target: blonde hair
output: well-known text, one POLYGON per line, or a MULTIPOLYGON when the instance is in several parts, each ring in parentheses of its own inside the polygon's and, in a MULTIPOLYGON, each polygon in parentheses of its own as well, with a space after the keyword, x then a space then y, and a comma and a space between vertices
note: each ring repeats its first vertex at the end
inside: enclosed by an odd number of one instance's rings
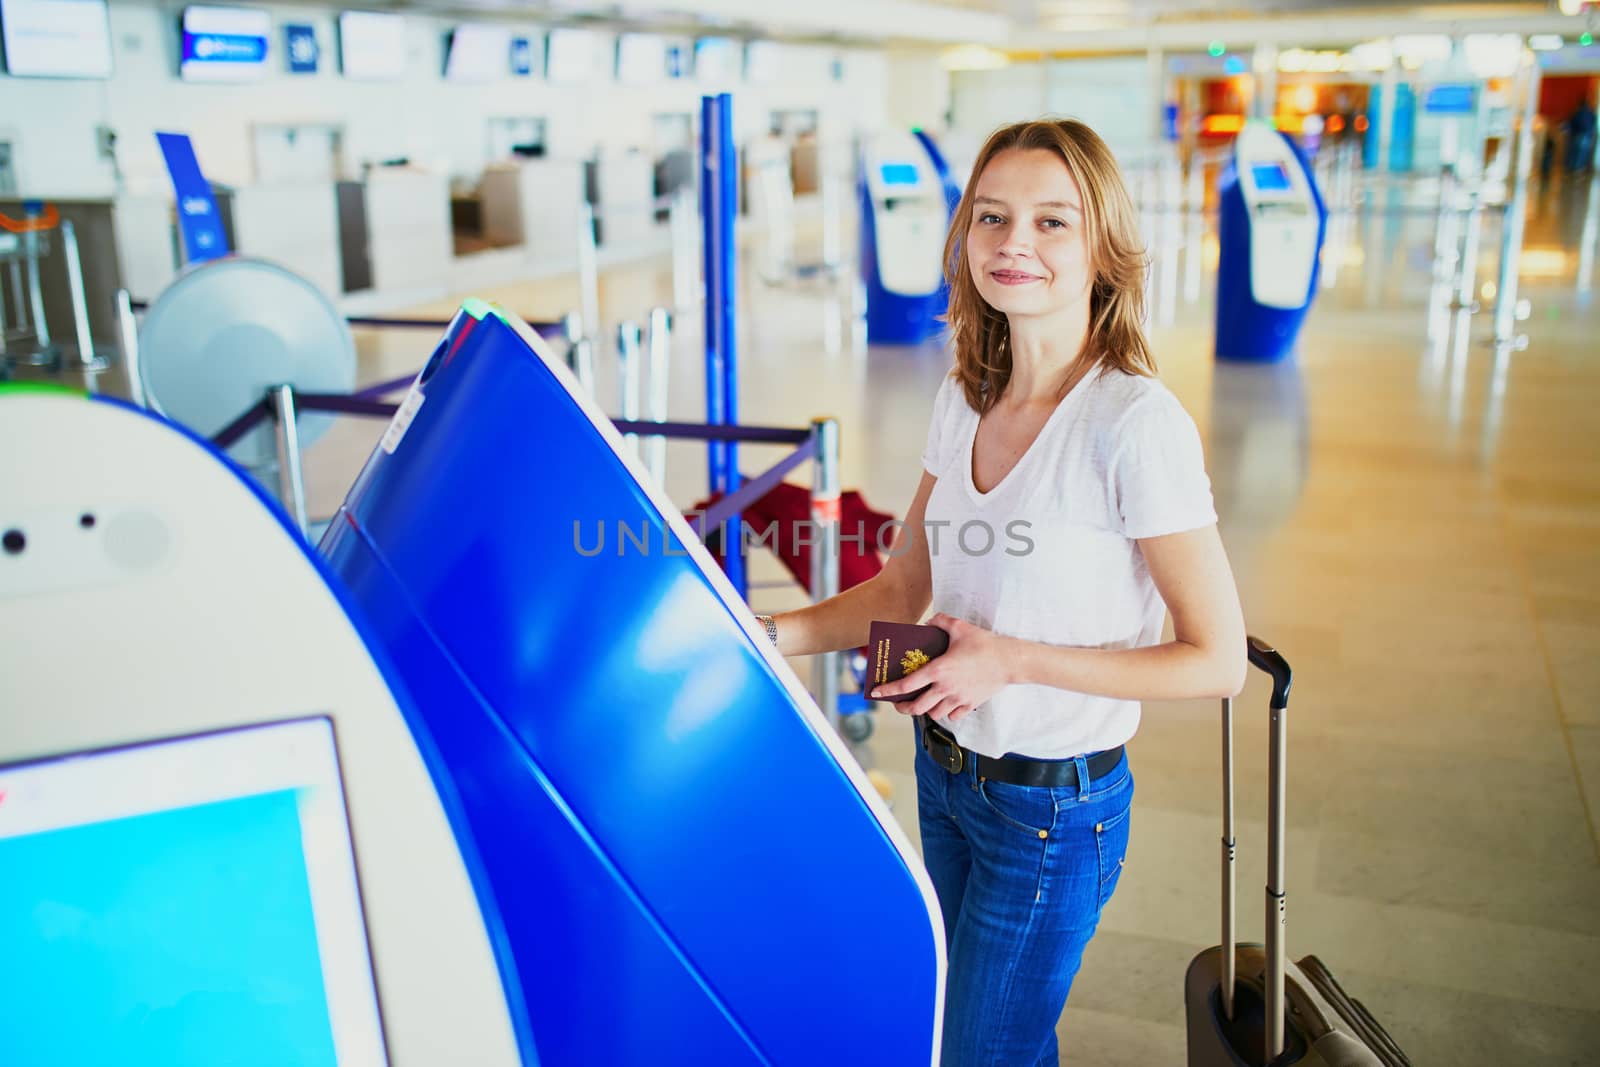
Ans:
POLYGON ((1091 270, 1089 331, 1079 355, 1130 374, 1153 376, 1157 369, 1143 330, 1146 257, 1139 235, 1136 213, 1113 154, 1102 139, 1080 120, 1032 120, 996 130, 981 149, 947 235, 944 271, 951 295, 945 320, 951 328, 957 373, 970 406, 981 413, 989 410, 1001 396, 1012 374, 1008 320, 981 297, 966 261, 965 238, 971 226, 976 185, 988 164, 1000 153, 1010 150, 1052 150, 1063 160, 1081 195, 1091 270))

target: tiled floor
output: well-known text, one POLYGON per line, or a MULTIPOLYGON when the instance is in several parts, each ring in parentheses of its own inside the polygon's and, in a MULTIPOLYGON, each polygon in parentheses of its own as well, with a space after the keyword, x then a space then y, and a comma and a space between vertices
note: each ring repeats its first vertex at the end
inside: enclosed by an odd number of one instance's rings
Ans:
MULTIPOLYGON (((1296 669, 1290 732, 1288 872, 1290 954, 1317 953, 1384 1022, 1417 1064, 1594 1064, 1600 1029, 1600 558, 1600 312, 1578 239, 1596 196, 1581 185, 1551 188, 1531 210, 1522 294, 1532 302, 1525 349, 1495 356, 1487 311, 1431 346, 1427 329, 1435 217, 1384 197, 1336 234, 1337 279, 1312 310, 1297 359, 1275 367, 1216 363, 1211 356, 1210 266, 1196 302, 1179 295, 1151 331, 1164 377, 1201 425, 1226 539, 1252 630, 1278 645, 1296 669)), ((1190 957, 1218 937, 1219 756, 1214 702, 1150 703, 1131 754, 1138 787, 1130 862, 1059 1027, 1065 1062, 1096 1065, 1183 1062, 1182 975, 1190 957)), ((746 274, 740 294, 740 415, 746 423, 800 425, 823 413, 841 419, 844 481, 880 507, 903 511, 915 485, 931 398, 949 359, 939 348, 850 350, 848 300, 828 308, 821 286, 765 287, 746 274), (828 352, 829 315, 846 343, 828 352)), ((1255 679, 1238 704, 1241 937, 1261 936, 1265 793, 1265 685, 1255 679)), ((313 513, 331 512, 382 428, 347 419, 308 455, 313 513)), ((884 713, 861 755, 891 779, 897 814, 915 831, 908 724, 884 713)), ((637 318, 671 296, 665 264, 608 272, 601 299, 608 319, 637 318)), ((431 338, 410 333, 360 336, 363 381, 419 367, 431 338)), ((672 417, 697 420, 703 413, 698 330, 689 314, 678 331, 672 417)), ((554 317, 577 302, 570 280, 478 293, 531 317, 554 317)), ((671 445, 668 492, 686 506, 704 489, 703 451, 671 445)), ((1479 284, 1495 279, 1499 224, 1485 224, 1479 284)), ((759 609, 787 608, 801 599, 793 588, 760 588, 751 597, 759 609)), ((745 449, 743 468, 752 473, 778 457, 768 449, 745 449)), ((767 558, 755 560, 756 579, 779 582, 783 572, 767 558)), ((614 376, 602 360, 601 401, 614 396, 614 376)), ((449 313, 450 301, 416 311, 449 313)))

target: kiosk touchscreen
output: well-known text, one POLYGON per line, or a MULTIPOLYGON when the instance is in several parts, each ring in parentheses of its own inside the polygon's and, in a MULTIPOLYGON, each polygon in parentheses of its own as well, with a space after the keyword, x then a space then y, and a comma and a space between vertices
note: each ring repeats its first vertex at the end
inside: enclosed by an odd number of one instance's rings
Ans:
POLYGON ((145 743, 0 767, 0 938, 7 964, 0 971, 0 1054, 8 1064, 123 1063, 194 1067, 211 1064, 382 1064, 387 1062, 331 719, 323 717, 145 743))
POLYGON ((1219 357, 1252 360, 1275 360, 1289 354, 1313 297, 1327 214, 1310 170, 1290 141, 1266 123, 1250 122, 1236 140, 1234 160, 1219 181, 1221 254, 1219 261, 1216 350, 1219 357))
POLYGON ((326 573, 251 479, 184 429, 124 403, 37 387, 0 386, 0 452, 19 460, 0 465, 0 1065, 179 1067, 220 1064, 531 1066, 540 1062, 520 995, 500 964, 498 915, 474 892, 479 862, 452 831, 460 807, 434 752, 412 735, 405 696, 397 694, 326 573))

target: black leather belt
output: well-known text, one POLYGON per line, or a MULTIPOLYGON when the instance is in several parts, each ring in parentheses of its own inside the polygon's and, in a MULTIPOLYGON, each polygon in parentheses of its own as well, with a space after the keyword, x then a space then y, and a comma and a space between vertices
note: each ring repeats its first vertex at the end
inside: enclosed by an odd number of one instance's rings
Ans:
MULTIPOLYGON (((950 733, 934 723, 919 717, 918 724, 920 744, 934 762, 952 774, 959 773, 966 767, 973 767, 978 778, 1019 785, 1043 787, 1076 786, 1078 782, 1076 761, 1036 760, 1019 757, 987 757, 960 746, 950 733)), ((1085 758, 1091 781, 1113 770, 1123 757, 1124 745, 1089 755, 1085 758)))

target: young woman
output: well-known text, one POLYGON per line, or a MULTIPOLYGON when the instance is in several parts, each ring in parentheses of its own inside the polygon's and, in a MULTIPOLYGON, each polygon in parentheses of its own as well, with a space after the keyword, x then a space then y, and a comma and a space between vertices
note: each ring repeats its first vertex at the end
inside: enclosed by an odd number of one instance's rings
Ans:
POLYGON ((916 621, 926 612, 951 635, 949 651, 904 681, 879 687, 876 697, 929 689, 914 701, 893 705, 916 720, 919 817, 924 857, 940 900, 948 938, 949 970, 943 1044, 945 1066, 1057 1064, 1056 1027, 1083 952, 1120 877, 1127 847, 1133 782, 1123 748, 1138 728, 1141 701, 1215 697, 1238 693, 1246 674, 1245 633, 1237 593, 1220 539, 1197 428, 1171 392, 1157 380, 1142 323, 1145 262, 1133 207, 1110 150, 1086 125, 1070 120, 1029 122, 997 130, 981 150, 945 246, 956 367, 937 394, 918 488, 899 544, 880 576, 830 600, 774 618, 768 626, 785 655, 861 646, 873 619, 916 621), (1172 613, 1174 640, 1161 642, 1165 612, 1172 613))

